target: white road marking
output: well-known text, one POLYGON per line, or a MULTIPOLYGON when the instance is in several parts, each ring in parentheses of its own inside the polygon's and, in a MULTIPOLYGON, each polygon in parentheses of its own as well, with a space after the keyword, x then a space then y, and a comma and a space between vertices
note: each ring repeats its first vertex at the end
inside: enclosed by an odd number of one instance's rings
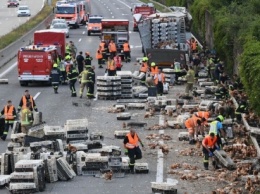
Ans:
POLYGON ((110 14, 113 14, 111 11, 110 14))
POLYGON ((0 74, 0 78, 1 78, 8 73, 16 66, 17 66, 17 62, 16 62, 9 67, 2 73, 0 74))
POLYGON ((116 0, 119 2, 125 5, 126 7, 131 8, 131 7, 124 2, 120 0, 116 0))
POLYGON ((85 31, 83 31, 82 34, 85 34, 85 31))
POLYGON ((163 181, 163 167, 164 163, 163 158, 163 154, 161 149, 158 149, 158 152, 157 165, 156 181, 158 183, 162 183, 163 181))
POLYGON ((38 92, 33 98, 35 101, 37 98, 41 93, 42 92, 38 92))
POLYGON ((81 38, 77 41, 80 42, 81 42, 82 39, 81 38))

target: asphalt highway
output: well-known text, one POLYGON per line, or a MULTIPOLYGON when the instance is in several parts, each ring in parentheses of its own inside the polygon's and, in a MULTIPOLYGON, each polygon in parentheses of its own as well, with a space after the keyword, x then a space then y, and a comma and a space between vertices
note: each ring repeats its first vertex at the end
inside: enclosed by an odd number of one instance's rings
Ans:
POLYGON ((45 0, 23 0, 19 1, 19 4, 22 5, 27 5, 30 9, 31 13, 31 17, 17 17, 17 12, 18 8, 14 7, 7 7, 7 0, 2 0, 0 6, 0 22, 1 28, 0 33, 0 37, 10 32, 19 26, 27 21, 34 16, 40 11, 44 4, 43 4, 45 0))
MULTIPOLYGON (((18 80, 17 75, 16 58, 0 70, 0 77, 9 79, 9 85, 0 85, 1 90, 0 95, 0 107, 3 107, 10 98, 13 102, 13 104, 17 107, 25 89, 28 89, 31 95, 36 96, 36 104, 38 108, 43 114, 43 119, 49 125, 64 125, 67 119, 75 119, 88 118, 89 122, 89 131, 102 131, 105 137, 104 143, 108 145, 119 145, 123 148, 122 140, 114 139, 114 130, 120 130, 123 123, 116 120, 116 115, 111 113, 107 113, 108 108, 117 102, 111 101, 93 100, 90 107, 78 107, 72 106, 72 101, 78 101, 81 99, 70 97, 70 91, 68 86, 60 86, 59 90, 59 94, 54 94, 52 87, 35 84, 30 85, 27 87, 21 87, 18 80)), ((44 194, 72 194, 80 194, 84 193, 99 194, 107 193, 120 194, 146 194, 151 192, 150 182, 156 180, 157 155, 152 156, 143 151, 143 157, 142 162, 148 162, 150 170, 149 174, 128 175, 124 178, 118 178, 111 181, 105 181, 104 179, 82 176, 76 176, 73 180, 66 182, 58 182, 47 185, 46 191, 42 192, 44 194)), ((130 39, 132 62, 124 64, 123 70, 138 70, 138 66, 134 65, 136 57, 142 57, 141 44, 138 32, 132 32, 132 18, 130 10, 131 4, 137 2, 133 0, 92 0, 92 14, 101 15, 105 18, 121 18, 130 20, 130 39)), ((66 41, 73 40, 79 51, 88 51, 95 58, 95 53, 98 47, 100 41, 98 35, 87 36, 87 29, 82 25, 79 29, 71 29, 70 34, 70 38, 66 41)), ((139 121, 143 120, 144 111, 133 111, 132 120, 139 121)), ((9 136, 5 142, 0 141, 0 152, 5 152, 8 141, 11 141, 9 136)), ((104 75, 105 69, 100 69, 96 68, 96 75, 104 75)), ((138 129, 139 136, 144 139, 144 129, 138 129)), ((2 194, 10 193, 6 190, 0 190, 2 194)), ((97 66, 97 62, 94 58, 93 65, 97 66)), ((77 82, 77 92, 79 92, 79 85, 77 82)), ((158 123, 158 119, 156 119, 155 123, 158 123)))

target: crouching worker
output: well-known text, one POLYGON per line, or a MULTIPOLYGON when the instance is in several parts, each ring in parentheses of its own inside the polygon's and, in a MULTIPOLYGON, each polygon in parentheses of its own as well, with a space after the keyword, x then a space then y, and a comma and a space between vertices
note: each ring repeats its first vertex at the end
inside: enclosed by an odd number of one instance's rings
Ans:
POLYGON ((188 130, 189 136, 189 144, 194 145, 196 143, 195 138, 196 137, 198 136, 198 131, 202 123, 201 118, 194 116, 192 116, 192 117, 186 120, 185 122, 185 126, 188 130))
POLYGON ((221 150, 220 149, 217 143, 217 136, 213 132, 211 133, 204 138, 202 142, 202 148, 203 146, 202 150, 204 155, 204 160, 203 162, 205 170, 208 170, 209 162, 209 157, 212 157, 213 156, 213 152, 217 149, 217 150, 221 150))
POLYGON ((27 103, 25 108, 22 109, 21 114, 21 129, 22 133, 23 133, 27 134, 29 129, 32 125, 33 121, 33 114, 31 110, 30 109, 31 103, 27 103))
POLYGON ((131 129, 129 133, 126 136, 123 143, 126 150, 125 149, 125 154, 128 155, 129 159, 130 159, 129 164, 130 171, 133 175, 134 171, 135 160, 141 159, 142 157, 142 153, 139 147, 138 143, 139 141, 143 148, 144 146, 142 142, 137 134, 134 129, 131 129))

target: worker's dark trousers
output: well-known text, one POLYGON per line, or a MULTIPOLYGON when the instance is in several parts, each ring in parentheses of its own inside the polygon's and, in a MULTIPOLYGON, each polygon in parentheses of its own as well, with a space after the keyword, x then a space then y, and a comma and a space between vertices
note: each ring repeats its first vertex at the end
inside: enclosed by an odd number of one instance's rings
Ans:
POLYGON ((59 83, 52 83, 52 87, 53 87, 55 93, 59 92, 58 91, 59 83))
POLYGON ((157 92, 159 96, 160 94, 160 97, 163 93, 163 83, 158 81, 157 88, 157 92))
POLYGON ((217 134, 217 141, 218 147, 219 145, 222 149, 223 146, 221 138, 219 134, 217 134))
POLYGON ((116 74, 116 70, 108 70, 108 76, 115 76, 116 74))
POLYGON ((103 63, 103 58, 99 59, 98 60, 98 64, 100 68, 102 67, 103 63))
POLYGON ((61 79, 62 83, 66 83, 65 82, 67 78, 67 75, 66 71, 61 71, 61 76, 62 78, 61 79))
POLYGON ((13 128, 13 123, 11 123, 7 121, 5 121, 5 126, 3 134, 1 137, 2 140, 6 140, 6 138, 8 134, 9 129, 10 127, 13 128))
POLYGON ((125 62, 130 62, 131 60, 130 51, 124 51, 124 58, 125 62))
POLYGON ((87 97, 90 98, 94 98, 94 83, 87 83, 87 97))
MULTIPOLYGON (((203 151, 204 156, 203 165, 204 163, 204 168, 208 168, 209 164, 209 153, 206 148, 203 147, 202 151, 203 151)), ((209 149, 212 153, 215 151, 215 147, 214 149, 209 148, 209 149)))
POLYGON ((241 123, 242 121, 242 117, 241 113, 235 113, 236 119, 238 123, 241 123))
POLYGON ((72 97, 76 96, 76 93, 75 84, 77 80, 78 79, 72 79, 74 80, 70 80, 70 82, 69 86, 71 91, 71 95, 72 97))
POLYGON ((112 55, 113 59, 116 55, 116 51, 114 52, 110 52, 110 58, 112 55))
POLYGON ((132 149, 128 149, 128 156, 130 160, 129 163, 130 170, 133 170, 134 169, 135 161, 136 160, 141 159, 142 157, 142 153, 139 147, 136 147, 132 149))
MULTIPOLYGON (((145 74, 141 79, 141 85, 146 85, 146 74, 147 73, 143 72, 145 74)), ((140 73, 142 73, 141 71, 140 73)))

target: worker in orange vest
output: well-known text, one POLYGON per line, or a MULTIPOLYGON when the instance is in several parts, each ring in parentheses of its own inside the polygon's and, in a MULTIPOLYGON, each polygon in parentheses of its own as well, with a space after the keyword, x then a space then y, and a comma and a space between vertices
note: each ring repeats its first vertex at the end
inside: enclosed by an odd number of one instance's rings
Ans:
POLYGON ((197 46, 198 48, 198 44, 197 41, 193 38, 191 38, 190 44, 192 53, 197 53, 198 51, 197 46))
POLYGON ((31 109, 29 110, 33 111, 33 109, 37 112, 38 110, 36 106, 36 104, 33 98, 34 97, 29 94, 29 90, 25 90, 24 97, 23 95, 20 101, 20 103, 17 110, 18 110, 19 113, 22 108, 26 108, 27 101, 28 102, 32 103, 31 104, 31 109))
POLYGON ((157 67, 155 62, 152 62, 151 65, 150 71, 152 76, 153 76, 158 73, 158 65, 157 67))
POLYGON ((100 45, 99 48, 96 53, 96 58, 98 61, 99 68, 103 68, 102 63, 103 65, 103 59, 102 48, 100 45))
POLYGON ((158 73, 154 75, 154 82, 157 88, 157 93, 158 95, 162 95, 163 93, 163 85, 165 82, 165 77, 164 73, 162 73, 161 69, 158 69, 158 73))
POLYGON ((185 126, 188 130, 189 134, 189 143, 191 144, 195 144, 195 141, 194 136, 196 133, 196 137, 197 136, 199 128, 200 127, 202 123, 201 118, 194 116, 192 116, 192 117, 186 120, 185 122, 185 126))
POLYGON ((108 46, 109 52, 111 57, 112 55, 112 57, 116 56, 117 48, 117 47, 113 40, 110 40, 110 42, 108 46))
POLYGON ((145 85, 146 81, 146 75, 149 70, 148 62, 148 58, 147 57, 143 57, 140 69, 139 70, 140 74, 141 72, 145 74, 141 79, 141 85, 145 85))
POLYGON ((16 116, 16 110, 14 106, 13 107, 12 102, 13 101, 9 100, 8 99, 7 104, 3 109, 0 114, 0 116, 4 115, 5 122, 4 127, 3 135, 0 138, 4 141, 5 141, 8 134, 9 129, 10 127, 13 128, 13 126, 16 116))
POLYGON ((107 46, 105 41, 103 39, 99 45, 100 48, 101 46, 102 56, 103 54, 103 59, 104 61, 107 57, 106 52, 107 54, 107 50, 106 46, 107 46))
POLYGON ((125 41, 123 45, 124 59, 126 63, 131 61, 130 51, 130 47, 128 41, 125 41))
POLYGON ((115 76, 116 74, 116 70, 115 61, 114 61, 112 56, 109 56, 108 59, 107 63, 107 67, 106 72, 108 72, 108 76, 115 76))
POLYGON ((122 65, 123 67, 121 57, 117 54, 114 58, 115 66, 116 64, 116 69, 117 71, 121 71, 122 65))
POLYGON ((219 145, 217 143, 217 139, 216 135, 212 132, 203 139, 202 144, 203 149, 202 149, 204 156, 204 160, 203 162, 205 170, 208 170, 209 162, 209 157, 212 157, 213 156, 213 152, 217 149, 218 150, 220 150, 219 145))
POLYGON ((126 150, 125 149, 125 154, 128 155, 129 159, 130 159, 129 164, 130 171, 133 175, 134 171, 135 160, 141 159, 142 157, 142 153, 140 148, 139 147, 138 143, 139 141, 143 148, 144 146, 141 140, 134 129, 130 129, 130 131, 126 136, 123 142, 126 150))
POLYGON ((201 118, 202 120, 202 124, 200 128, 200 131, 201 135, 204 135, 206 125, 207 126, 208 126, 208 122, 207 121, 210 116, 210 112, 208 111, 200 111, 196 113, 195 112, 195 116, 201 118))

